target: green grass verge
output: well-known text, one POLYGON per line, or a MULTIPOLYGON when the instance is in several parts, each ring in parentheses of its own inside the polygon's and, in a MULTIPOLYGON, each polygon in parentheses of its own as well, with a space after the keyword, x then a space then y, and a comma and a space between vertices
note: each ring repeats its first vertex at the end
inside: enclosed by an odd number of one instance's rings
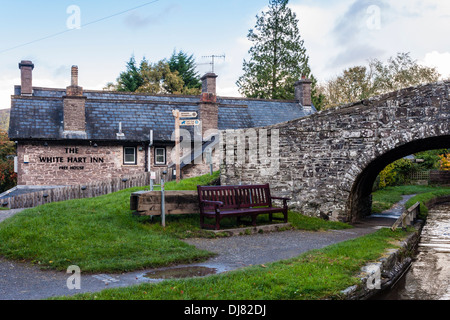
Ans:
POLYGON ((406 186, 402 186, 388 187, 377 191, 372 194, 373 197, 372 202, 372 213, 380 213, 391 208, 394 204, 402 200, 402 196, 404 195, 419 194, 431 192, 435 192, 441 190, 450 190, 450 188, 445 188, 437 186, 424 186, 408 185, 406 186))
MULTIPOLYGON (((212 176, 208 174, 196 177, 184 179, 177 183, 175 181, 165 182, 165 190, 197 190, 197 185, 208 185, 215 184, 219 180, 220 176, 220 171, 215 171, 212 176)), ((155 186, 154 190, 160 190, 160 186, 155 186)))
MULTIPOLYGON (((77 265, 85 272, 118 272, 143 268, 163 266, 174 263, 187 263, 205 259, 213 255, 180 241, 171 229, 165 230, 159 226, 143 223, 144 218, 133 216, 130 208, 130 197, 131 193, 145 188, 133 188, 94 198, 82 199, 53 203, 25 210, 0 224, 0 255, 10 259, 30 261, 44 268, 66 270, 69 265, 77 265)), ((193 188, 198 184, 208 184, 218 178, 218 172, 211 176, 207 175, 197 178, 187 179, 178 185, 174 182, 167 183, 167 189, 184 188, 193 188)))
POLYGON ((146 267, 155 267, 177 262, 191 262, 212 256, 208 252, 199 250, 192 246, 188 245, 162 230, 150 232, 149 228, 132 215, 129 209, 129 201, 131 189, 92 199, 75 200, 49 204, 35 208, 26 210, 0 224, 0 254, 9 259, 27 260, 45 267, 61 270, 65 270, 70 265, 77 265, 85 272, 109 271, 109 272, 133 270, 146 267))
MULTIPOLYGON (((42 267, 60 270, 66 270, 69 265, 77 265, 85 272, 120 272, 145 268, 161 267, 175 263, 187 263, 205 259, 213 254, 198 249, 183 242, 179 239, 193 237, 217 237, 211 232, 199 228, 199 215, 166 216, 166 229, 161 226, 159 217, 152 218, 134 216, 129 207, 131 193, 145 188, 132 188, 96 198, 82 199, 53 203, 26 210, 0 223, 0 254, 8 259, 29 261, 42 267)), ((345 224, 330 222, 321 219, 305 217, 297 213, 291 212, 288 218, 295 228, 309 230, 322 230, 348 228, 345 224)), ((216 172, 213 176, 208 175, 183 180, 178 184, 170 182, 165 185, 168 190, 195 190, 198 184, 206 185, 216 182, 220 174, 216 172)), ((235 219, 225 219, 222 224, 224 228, 237 228, 235 219)), ((261 216, 258 220, 259 224, 269 223, 267 216, 261 216)))
POLYGON ((415 203, 420 202, 420 213, 419 217, 423 219, 427 217, 429 208, 426 205, 428 202, 434 199, 445 196, 450 196, 450 188, 446 187, 448 188, 441 188, 441 189, 430 192, 419 194, 408 200, 405 205, 408 208, 414 205, 415 203))
POLYGON ((395 243, 405 238, 408 233, 400 230, 393 232, 388 229, 381 229, 374 233, 363 237, 333 245, 323 249, 311 251, 291 259, 268 264, 249 267, 226 273, 200 278, 195 278, 179 280, 166 280, 157 284, 145 284, 124 288, 110 289, 95 293, 82 294, 71 297, 61 297, 57 299, 92 300, 98 299, 103 300, 303 300, 336 299, 342 298, 341 291, 352 285, 359 284, 358 274, 362 266, 381 257, 387 248, 399 247, 395 243))

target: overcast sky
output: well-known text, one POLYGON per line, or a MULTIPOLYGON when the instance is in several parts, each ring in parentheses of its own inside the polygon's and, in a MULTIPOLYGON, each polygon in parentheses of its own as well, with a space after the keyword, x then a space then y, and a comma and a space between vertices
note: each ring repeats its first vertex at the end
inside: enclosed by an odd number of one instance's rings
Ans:
MULTIPOLYGON (((79 65, 79 84, 86 89, 101 89, 109 82, 115 81, 132 54, 139 61, 144 57, 153 62, 169 57, 174 50, 182 50, 195 56, 200 74, 210 71, 209 59, 202 57, 213 55, 225 55, 225 59, 216 59, 215 71, 218 75, 218 94, 224 96, 240 96, 235 83, 242 73, 242 63, 251 45, 247 40, 248 30, 255 25, 257 15, 267 7, 268 0, 160 0, 96 1, 78 0, 64 1, 0 0, 0 109, 9 108, 14 85, 20 85, 20 73, 17 64, 22 60, 32 60, 35 65, 33 76, 33 86, 64 88, 70 84, 70 69, 72 65, 79 65)), ((368 59, 376 58, 384 61, 400 52, 410 52, 412 58, 425 65, 437 67, 444 78, 450 77, 450 47, 448 37, 450 33, 450 1, 440 0, 346 0, 342 1, 320 0, 290 0, 289 5, 297 14, 299 25, 314 76, 320 81, 329 79, 348 67, 367 64, 368 59)))

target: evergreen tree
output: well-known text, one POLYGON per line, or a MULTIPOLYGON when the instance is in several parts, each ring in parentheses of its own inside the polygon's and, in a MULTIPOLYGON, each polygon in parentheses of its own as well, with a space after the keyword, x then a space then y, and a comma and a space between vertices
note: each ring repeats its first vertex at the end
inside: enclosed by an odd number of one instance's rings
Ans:
MULTIPOLYGON (((137 91, 137 89, 143 85, 144 81, 140 71, 140 67, 137 66, 134 56, 132 56, 127 64, 127 70, 121 73, 117 79, 117 83, 116 90, 126 92, 133 92, 137 91)), ((143 61, 145 61, 145 57, 143 61)))
POLYGON ((197 95, 201 93, 201 83, 195 71, 195 62, 192 56, 187 56, 185 53, 181 52, 173 55, 169 62, 165 59, 159 61, 155 63, 151 63, 144 57, 138 66, 133 55, 127 64, 127 69, 118 76, 117 83, 107 83, 105 88, 106 90, 126 92, 137 92, 153 94, 174 94, 197 95), (185 84, 184 78, 188 80, 188 85, 185 84), (173 70, 171 67, 172 62, 173 70))
MULTIPOLYGON (((247 97, 253 98, 276 99, 294 99, 294 83, 304 75, 310 78, 313 82, 313 90, 317 81, 311 74, 309 64, 309 58, 306 54, 306 50, 298 28, 299 21, 294 13, 288 6, 288 0, 270 0, 268 11, 257 17, 256 28, 249 30, 248 38, 253 44, 249 51, 250 57, 249 61, 244 60, 243 67, 244 73, 237 82, 240 93, 247 97)), ((314 90, 313 93, 313 102, 321 101, 314 98, 314 90)))
POLYGON ((201 89, 201 85, 200 77, 196 70, 196 65, 195 60, 193 55, 189 55, 181 50, 177 53, 174 51, 168 62, 171 71, 173 72, 177 71, 183 80, 184 84, 187 89, 201 89))

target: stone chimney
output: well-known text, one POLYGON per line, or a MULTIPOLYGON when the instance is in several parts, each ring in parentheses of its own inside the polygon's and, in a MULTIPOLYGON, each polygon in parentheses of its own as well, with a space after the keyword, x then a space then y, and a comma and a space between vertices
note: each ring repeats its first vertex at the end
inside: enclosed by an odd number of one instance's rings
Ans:
POLYGON ((200 119, 202 122, 202 134, 203 138, 208 138, 204 135, 208 131, 213 130, 218 131, 218 108, 216 92, 216 79, 218 76, 214 73, 207 73, 201 78, 202 84, 202 91, 201 100, 199 104, 199 109, 200 119))
POLYGON ((30 61, 29 61, 24 60, 19 63, 19 68, 21 71, 21 95, 26 96, 32 96, 33 92, 32 85, 32 71, 34 68, 34 64, 30 61))
POLYGON ((295 99, 307 110, 311 111, 312 103, 312 82, 311 80, 306 78, 306 76, 302 76, 302 79, 296 82, 294 86, 295 86, 295 99))
POLYGON ((71 73, 71 85, 66 88, 66 96, 63 97, 64 103, 63 101, 64 125, 64 133, 66 138, 86 138, 86 121, 85 108, 86 98, 83 94, 83 88, 78 85, 78 66, 72 66, 71 73))

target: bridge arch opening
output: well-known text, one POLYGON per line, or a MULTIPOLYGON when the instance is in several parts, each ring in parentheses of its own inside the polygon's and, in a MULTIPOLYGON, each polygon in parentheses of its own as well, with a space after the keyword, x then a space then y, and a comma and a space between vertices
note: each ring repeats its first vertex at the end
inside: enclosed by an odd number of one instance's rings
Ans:
POLYGON ((347 206, 347 221, 355 222, 371 214, 372 206, 372 197, 373 185, 378 175, 386 166, 395 161, 412 154, 429 150, 442 149, 450 148, 450 136, 447 135, 417 140, 410 142, 391 150, 379 156, 368 164, 364 170, 359 175, 353 184, 347 206))

